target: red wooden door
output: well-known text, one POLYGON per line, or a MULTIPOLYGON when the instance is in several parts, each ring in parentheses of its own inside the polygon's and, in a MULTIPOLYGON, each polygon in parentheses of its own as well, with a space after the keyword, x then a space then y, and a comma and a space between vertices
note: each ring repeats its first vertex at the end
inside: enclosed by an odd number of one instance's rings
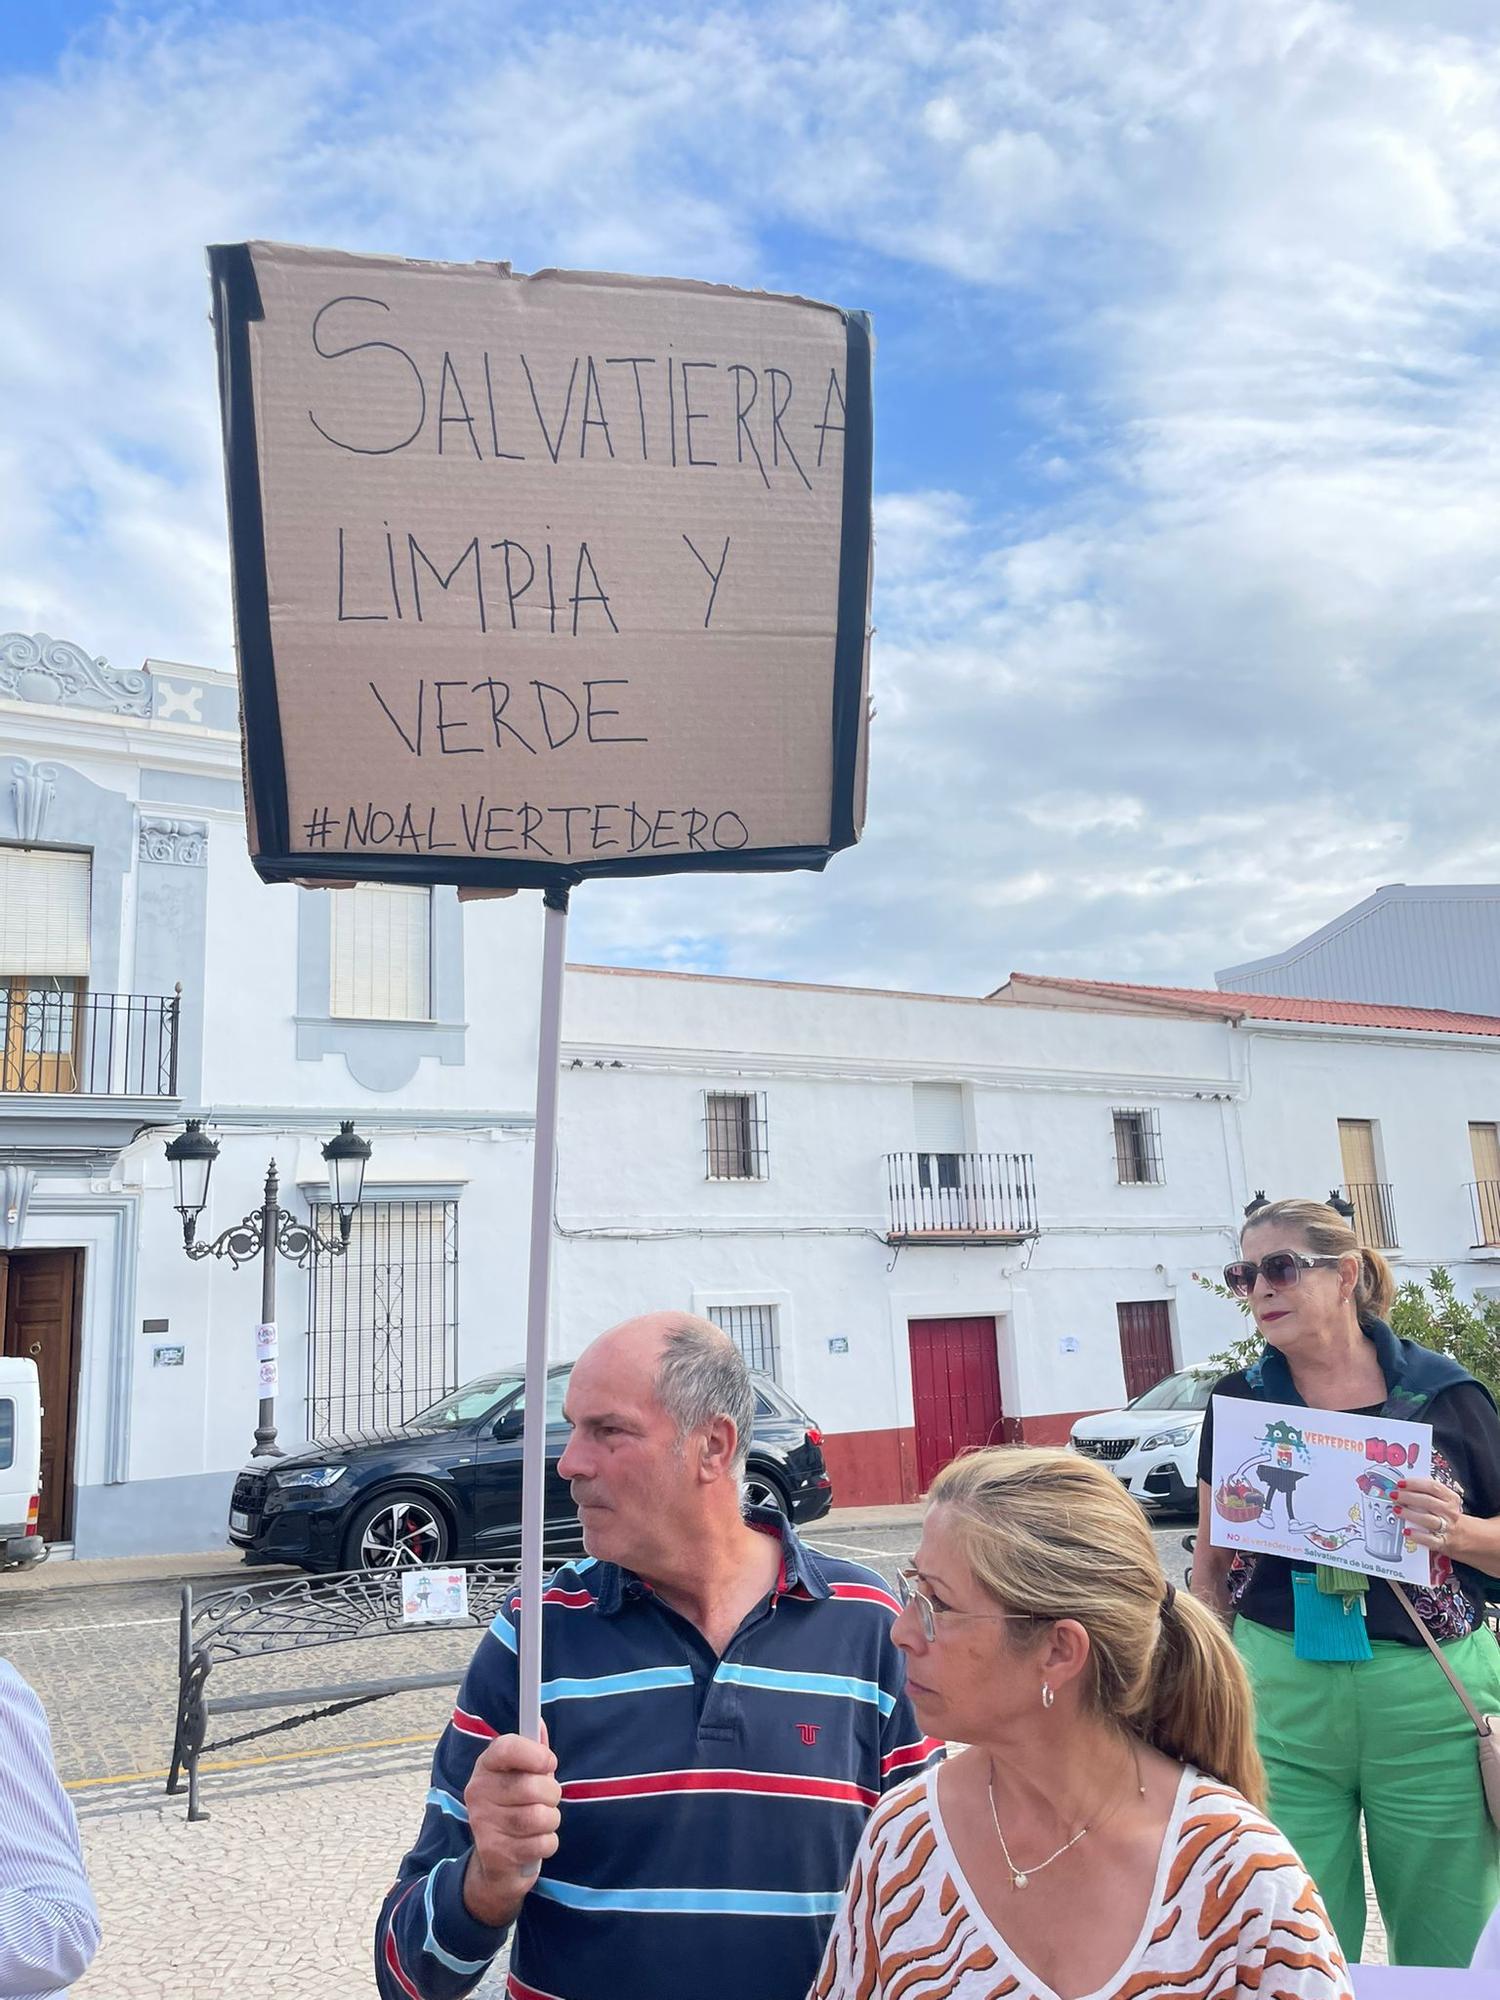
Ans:
POLYGON ((967 1448, 1002 1442, 1002 1409, 996 1325, 993 1317, 912 1320, 909 1325, 919 1491, 927 1491, 939 1469, 967 1448))
POLYGON ((35 1359, 38 1368, 42 1408, 40 1533, 49 1542, 67 1540, 71 1525, 74 1426, 77 1365, 76 1324, 80 1253, 76 1250, 12 1253, 9 1258, 4 1313, 3 1352, 35 1359))
POLYGON ((1117 1305, 1121 1349, 1128 1400, 1132 1400, 1174 1371, 1175 1366, 1168 1304, 1163 1301, 1123 1302, 1117 1305))

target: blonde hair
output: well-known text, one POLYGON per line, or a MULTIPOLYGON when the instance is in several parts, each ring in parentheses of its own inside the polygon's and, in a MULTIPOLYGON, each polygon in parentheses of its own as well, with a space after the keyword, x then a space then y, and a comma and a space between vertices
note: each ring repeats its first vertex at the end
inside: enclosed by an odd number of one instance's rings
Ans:
POLYGON ((1184 1590, 1171 1594, 1149 1529, 1137 1504, 1106 1468, 1060 1448, 1015 1446, 981 1449, 954 1460, 934 1480, 929 1504, 943 1507, 966 1561, 983 1589, 1006 1611, 1046 1621, 1073 1620, 1084 1627, 1090 1642, 1085 1705, 1174 1758, 1227 1783, 1257 1805, 1264 1803, 1264 1775, 1254 1738, 1252 1697, 1244 1668, 1219 1618, 1184 1590))
POLYGON ((1298 1236, 1312 1254, 1333 1256, 1354 1255, 1360 1260, 1360 1273, 1353 1299, 1360 1320, 1387 1316, 1395 1294, 1395 1278, 1385 1258, 1376 1250, 1361 1244, 1354 1228, 1340 1212, 1327 1204, 1304 1198, 1288 1198, 1261 1205, 1246 1217, 1241 1230, 1241 1241, 1249 1230, 1269 1226, 1285 1228, 1298 1236))

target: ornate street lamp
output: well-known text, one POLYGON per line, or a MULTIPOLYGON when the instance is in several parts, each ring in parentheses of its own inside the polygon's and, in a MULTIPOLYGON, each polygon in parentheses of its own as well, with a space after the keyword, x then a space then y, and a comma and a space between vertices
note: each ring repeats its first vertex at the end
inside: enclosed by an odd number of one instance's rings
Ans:
POLYGON ((371 1145, 355 1133, 353 1121, 341 1121, 339 1134, 322 1148, 323 1159, 327 1162, 331 1204, 338 1213, 342 1242, 347 1245, 350 1235, 354 1211, 361 1201, 365 1172, 371 1153, 371 1145))
POLYGON ((340 1218, 338 1236, 328 1237, 279 1206, 279 1175, 274 1157, 270 1162, 264 1186, 262 1206, 209 1242, 198 1241, 197 1223, 206 1205, 210 1178, 219 1147, 195 1118, 164 1149, 173 1170, 177 1209, 182 1218, 185 1253, 195 1261, 209 1256, 228 1257, 235 1268, 259 1255, 262 1261, 261 1349, 262 1393, 253 1456, 282 1456, 276 1437, 275 1415, 276 1361, 276 1257, 282 1254, 301 1267, 316 1253, 337 1257, 347 1252, 355 1209, 359 1206, 372 1145, 357 1135, 352 1121, 342 1121, 339 1133, 321 1149, 328 1169, 330 1202, 340 1218))

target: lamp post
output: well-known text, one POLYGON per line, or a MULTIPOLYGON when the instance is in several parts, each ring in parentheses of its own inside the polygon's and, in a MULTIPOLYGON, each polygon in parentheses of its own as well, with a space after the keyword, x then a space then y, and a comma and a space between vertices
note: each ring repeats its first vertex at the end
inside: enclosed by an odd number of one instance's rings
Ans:
MULTIPOLYGON (((355 1133, 353 1121, 342 1121, 339 1133, 321 1149, 328 1169, 330 1200, 339 1217, 339 1236, 327 1237, 279 1206, 279 1178, 275 1158, 269 1162, 261 1207, 210 1241, 199 1242, 195 1231, 205 1206, 213 1164, 219 1152, 218 1143, 203 1130, 201 1120, 191 1119, 183 1132, 164 1147, 173 1169, 177 1209, 182 1219, 185 1253, 193 1260, 227 1256, 235 1268, 259 1255, 262 1260, 261 1325, 274 1330, 276 1307, 276 1261, 278 1253, 303 1266, 315 1251, 332 1256, 344 1255, 349 1243, 354 1211, 360 1203, 371 1145, 355 1133)), ((261 1396, 253 1457, 282 1456, 276 1441, 274 1384, 270 1394, 261 1396)))

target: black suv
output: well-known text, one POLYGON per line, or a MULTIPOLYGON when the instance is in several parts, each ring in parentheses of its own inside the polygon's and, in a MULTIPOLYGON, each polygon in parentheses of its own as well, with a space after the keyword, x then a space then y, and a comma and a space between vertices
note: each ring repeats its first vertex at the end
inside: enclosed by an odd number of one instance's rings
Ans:
MULTIPOLYGON (((319 1440, 277 1461, 254 1460, 237 1478, 230 1501, 229 1540, 244 1551, 246 1563, 292 1564, 316 1571, 436 1565, 451 1559, 509 1559, 519 1553, 524 1376, 518 1368, 472 1380, 394 1429, 319 1440)), ((757 1406, 746 1471, 747 1500, 774 1507, 799 1524, 819 1519, 833 1503, 818 1427, 770 1377, 751 1371, 757 1406)), ((581 1551, 581 1532, 569 1488, 556 1471, 569 1434, 561 1409, 572 1364, 549 1369, 545 1541, 549 1559, 581 1551)))

